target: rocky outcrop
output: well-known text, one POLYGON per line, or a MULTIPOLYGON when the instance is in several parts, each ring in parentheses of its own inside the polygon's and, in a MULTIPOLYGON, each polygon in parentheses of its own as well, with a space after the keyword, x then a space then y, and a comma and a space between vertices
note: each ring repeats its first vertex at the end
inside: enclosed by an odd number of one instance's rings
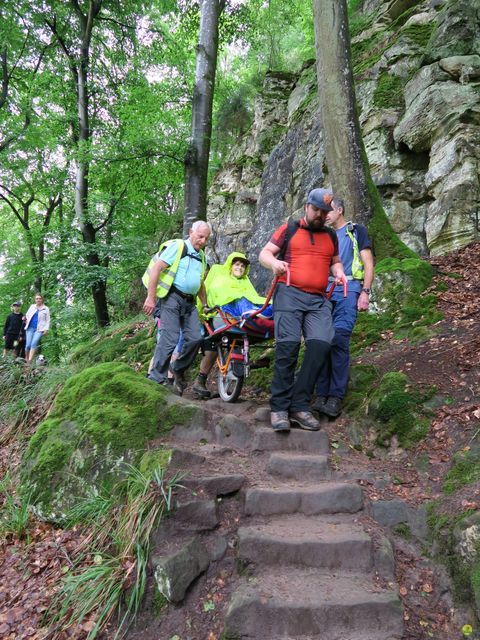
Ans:
MULTIPOLYGON (((480 199, 479 166, 480 106, 480 0, 446 1, 370 0, 363 3, 362 29, 358 34, 353 20, 352 54, 361 127, 373 176, 392 226, 405 244, 421 255, 443 254, 479 238, 478 203, 480 199)), ((300 208, 308 191, 315 186, 329 185, 316 93, 317 89, 314 61, 307 61, 297 75, 269 73, 255 103, 255 117, 252 129, 232 152, 228 161, 212 183, 207 216, 217 231, 214 240, 214 256, 222 261, 232 249, 247 249, 253 258, 252 273, 258 286, 266 288, 268 276, 256 263, 256 257, 273 229, 289 215, 300 208)))

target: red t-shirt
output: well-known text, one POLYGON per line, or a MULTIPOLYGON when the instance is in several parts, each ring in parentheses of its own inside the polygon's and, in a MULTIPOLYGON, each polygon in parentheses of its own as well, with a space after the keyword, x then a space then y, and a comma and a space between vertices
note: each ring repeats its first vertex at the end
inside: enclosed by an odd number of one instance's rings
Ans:
MULTIPOLYGON (((317 294, 326 290, 331 264, 335 263, 340 261, 336 234, 330 235, 327 230, 311 232, 302 218, 300 225, 288 244, 284 259, 290 266, 290 284, 306 292, 317 294)), ((281 248, 284 244, 288 224, 283 224, 272 235, 270 242, 281 248)), ((280 282, 287 283, 287 274, 278 277, 280 282)))

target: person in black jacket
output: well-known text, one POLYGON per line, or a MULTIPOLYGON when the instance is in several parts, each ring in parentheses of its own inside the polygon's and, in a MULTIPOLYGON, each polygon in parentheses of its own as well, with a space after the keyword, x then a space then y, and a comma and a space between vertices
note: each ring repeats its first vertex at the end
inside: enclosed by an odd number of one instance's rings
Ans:
POLYGON ((21 302, 14 302, 12 305, 12 312, 7 317, 4 327, 3 335, 4 345, 4 356, 7 356, 10 351, 14 351, 15 356, 19 355, 24 337, 24 320, 21 311, 21 302))

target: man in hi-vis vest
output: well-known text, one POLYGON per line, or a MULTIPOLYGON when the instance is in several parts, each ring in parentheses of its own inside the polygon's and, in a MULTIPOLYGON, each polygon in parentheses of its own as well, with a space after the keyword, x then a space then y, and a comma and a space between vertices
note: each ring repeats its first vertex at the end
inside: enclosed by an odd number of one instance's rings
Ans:
POLYGON ((203 221, 195 221, 192 226, 187 240, 175 240, 164 243, 163 248, 151 261, 143 280, 148 292, 143 308, 148 315, 154 312, 157 298, 160 298, 160 339, 157 345, 154 358, 155 364, 147 377, 160 384, 167 384, 167 377, 171 357, 182 330, 183 336, 183 346, 179 357, 171 366, 174 376, 174 388, 177 393, 182 394, 187 385, 184 374, 195 358, 201 341, 200 325, 196 304, 197 293, 203 305, 207 303, 203 281, 205 274, 206 261, 203 250, 211 233, 210 225, 203 221))
POLYGON ((346 394, 349 375, 350 353, 350 339, 357 317, 357 311, 367 311, 369 307, 370 288, 374 277, 374 261, 371 243, 365 226, 347 221, 344 216, 344 201, 335 197, 332 201, 333 210, 326 215, 326 224, 336 230, 340 256, 348 282, 348 296, 344 297, 343 288, 336 286, 331 299, 334 303, 333 320, 335 335, 329 355, 320 372, 316 385, 317 398, 313 406, 314 410, 333 418, 340 414, 343 400, 346 394))

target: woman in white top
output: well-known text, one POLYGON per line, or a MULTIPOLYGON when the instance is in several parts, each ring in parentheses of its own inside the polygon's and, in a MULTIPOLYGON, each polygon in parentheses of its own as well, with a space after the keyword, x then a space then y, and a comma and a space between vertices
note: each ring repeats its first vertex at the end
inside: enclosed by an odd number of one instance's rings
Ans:
POLYGON ((50 325, 50 315, 49 308, 45 305, 41 294, 35 294, 35 303, 30 306, 25 317, 26 343, 26 358, 28 362, 32 361, 40 343, 41 339, 48 332, 50 325))

